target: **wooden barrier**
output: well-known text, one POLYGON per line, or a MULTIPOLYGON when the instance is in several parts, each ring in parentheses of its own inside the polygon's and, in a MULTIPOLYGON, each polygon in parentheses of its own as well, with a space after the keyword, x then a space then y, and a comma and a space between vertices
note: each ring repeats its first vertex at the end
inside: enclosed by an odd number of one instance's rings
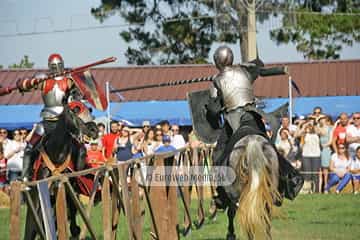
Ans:
MULTIPOLYGON (((180 224, 178 220, 179 208, 178 203, 183 204, 185 212, 184 226, 186 232, 191 229, 192 223, 190 210, 192 186, 180 186, 178 181, 159 186, 145 186, 146 177, 143 173, 140 163, 153 166, 159 169, 161 174, 168 175, 174 173, 179 170, 188 172, 189 166, 202 166, 209 151, 202 149, 184 149, 173 152, 152 155, 115 164, 111 163, 101 167, 62 175, 31 182, 15 182, 11 183, 10 235, 12 240, 20 240, 20 197, 22 192, 30 215, 33 220, 41 238, 46 239, 46 233, 41 222, 43 218, 39 214, 38 204, 34 202, 28 189, 34 189, 38 184, 47 182, 47 186, 53 186, 48 191, 55 195, 53 206, 55 213, 58 239, 69 239, 68 224, 67 201, 73 201, 83 221, 80 235, 80 239, 85 239, 87 231, 93 240, 98 238, 91 220, 91 213, 96 202, 97 196, 101 196, 103 228, 103 240, 116 239, 117 228, 126 220, 128 239, 141 240, 143 236, 144 215, 148 214, 151 218, 152 232, 146 234, 145 239, 179 239, 179 229, 180 224), (93 174, 95 179, 100 179, 92 191, 86 206, 80 200, 71 183, 72 178, 88 175, 93 174), (128 174, 129 167, 133 168, 133 175, 128 174), (178 192, 182 201, 178 202, 178 192), (177 164, 184 166, 181 170, 177 164), (120 217, 123 212, 124 218, 120 217)), ((203 222, 205 215, 203 200, 203 186, 196 185, 198 208, 198 222, 203 222)))

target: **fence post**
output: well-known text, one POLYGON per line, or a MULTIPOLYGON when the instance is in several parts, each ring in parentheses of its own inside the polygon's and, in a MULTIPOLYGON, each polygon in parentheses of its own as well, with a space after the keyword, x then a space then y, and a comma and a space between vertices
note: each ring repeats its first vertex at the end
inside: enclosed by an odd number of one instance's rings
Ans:
POLYGON ((142 238, 142 224, 143 220, 142 213, 140 207, 140 194, 139 190, 140 190, 138 183, 135 178, 135 171, 141 171, 141 169, 138 170, 134 169, 134 173, 131 178, 131 208, 133 220, 133 227, 134 233, 136 237, 136 240, 141 240, 142 238))
POLYGON ((128 189, 127 178, 127 167, 130 165, 126 164, 122 164, 119 168, 119 174, 122 192, 124 203, 125 213, 127 221, 128 227, 129 238, 128 239, 130 240, 134 239, 133 224, 133 219, 131 210, 130 205, 130 201, 128 189))
POLYGON ((58 188, 58 190, 56 198, 56 215, 57 221, 58 235, 58 239, 61 240, 67 240, 68 238, 67 225, 68 220, 67 216, 67 212, 66 197, 64 184, 60 181, 58 188))
POLYGON ((15 181, 11 183, 10 202, 10 239, 13 240, 19 240, 20 238, 20 214, 21 208, 20 204, 21 188, 21 183, 17 181, 15 181))
MULTIPOLYGON (((150 195, 150 200, 153 204, 154 216, 156 224, 158 227, 158 239, 162 240, 165 239, 178 239, 177 214, 177 205, 176 186, 165 186, 165 182, 160 186, 151 186, 150 195)), ((156 170, 156 174, 158 174, 161 176, 165 176, 165 174, 170 174, 167 172, 165 172, 165 165, 169 167, 169 170, 172 165, 173 161, 170 162, 166 159, 160 158, 156 158, 154 164, 156 170)))
POLYGON ((110 194, 109 177, 109 173, 107 170, 105 173, 102 189, 102 193, 101 191, 102 196, 103 216, 103 228, 104 236, 103 236, 105 240, 111 240, 112 236, 112 232, 111 205, 110 194))

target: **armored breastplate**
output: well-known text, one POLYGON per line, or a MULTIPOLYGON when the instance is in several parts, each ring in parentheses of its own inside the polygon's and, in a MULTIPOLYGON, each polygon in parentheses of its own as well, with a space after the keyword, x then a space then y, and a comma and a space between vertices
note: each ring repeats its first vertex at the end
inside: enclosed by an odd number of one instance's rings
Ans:
POLYGON ((50 118, 54 118, 56 117, 63 112, 63 104, 64 98, 68 89, 68 80, 67 78, 63 78, 58 80, 54 79, 50 79, 45 81, 42 94, 43 101, 44 103, 44 107, 41 113, 41 117, 45 119, 50 118))
POLYGON ((254 103, 253 83, 246 72, 239 67, 227 67, 223 72, 219 74, 215 80, 216 82, 216 86, 221 90, 224 106, 227 112, 235 109, 239 107, 242 107, 248 104, 254 103))

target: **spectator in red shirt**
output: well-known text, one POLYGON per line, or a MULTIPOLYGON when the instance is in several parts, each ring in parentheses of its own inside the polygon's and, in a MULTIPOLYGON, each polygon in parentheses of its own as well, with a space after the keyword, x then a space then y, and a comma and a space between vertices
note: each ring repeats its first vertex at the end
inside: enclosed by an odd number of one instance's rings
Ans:
POLYGON ((346 144, 346 128, 348 124, 348 115, 345 113, 341 113, 339 118, 336 122, 335 124, 335 128, 333 132, 333 137, 332 144, 333 150, 337 152, 337 145, 341 144, 344 145, 346 144))
POLYGON ((108 159, 112 157, 113 155, 113 149, 115 140, 119 135, 120 137, 119 129, 119 125, 117 121, 111 121, 110 126, 110 131, 112 131, 108 134, 105 134, 102 139, 102 142, 104 154, 105 158, 108 159))
POLYGON ((90 142, 90 148, 87 152, 86 163, 90 168, 94 168, 99 167, 105 163, 106 161, 102 152, 98 150, 98 141, 96 140, 94 140, 90 142))

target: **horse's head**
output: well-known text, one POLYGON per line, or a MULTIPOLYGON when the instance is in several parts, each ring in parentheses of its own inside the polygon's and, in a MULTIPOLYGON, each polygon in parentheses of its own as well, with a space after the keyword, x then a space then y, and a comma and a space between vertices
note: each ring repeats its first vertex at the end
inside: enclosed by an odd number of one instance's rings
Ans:
MULTIPOLYGON (((88 114, 85 114, 84 111, 80 112, 78 108, 70 106, 66 106, 64 110, 64 118, 66 125, 67 130, 77 139, 81 140, 82 141, 85 137, 94 139, 98 138, 98 130, 95 123, 92 121, 92 117, 88 116, 88 114)), ((88 113, 91 114, 90 113, 86 107, 88 113)))

